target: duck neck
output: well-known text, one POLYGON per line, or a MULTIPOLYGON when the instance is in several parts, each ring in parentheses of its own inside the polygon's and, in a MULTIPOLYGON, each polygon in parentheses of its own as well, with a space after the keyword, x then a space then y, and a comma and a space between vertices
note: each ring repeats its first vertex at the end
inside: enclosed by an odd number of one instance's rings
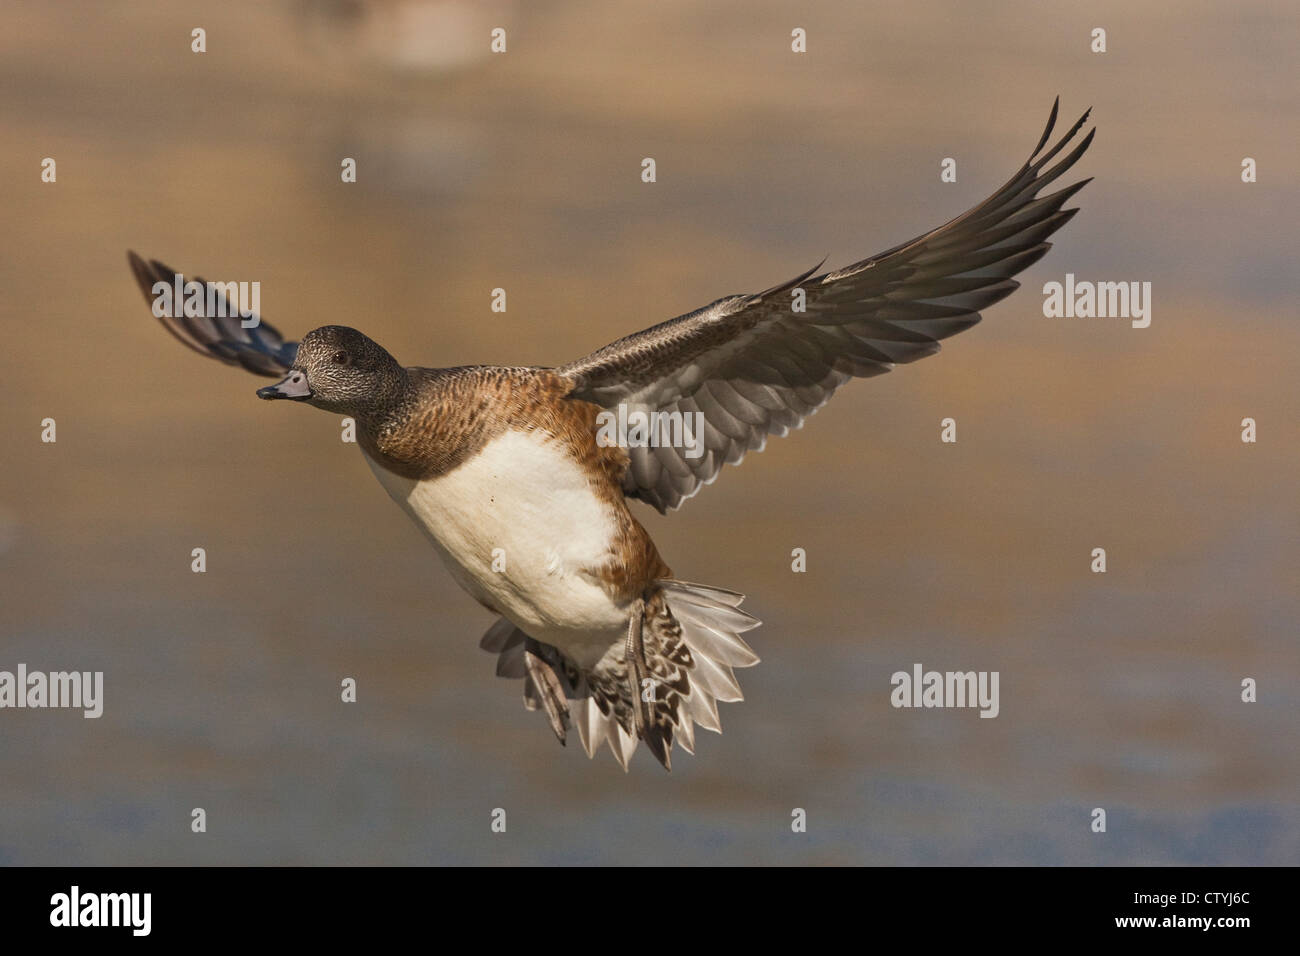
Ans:
POLYGON ((371 397, 365 404, 354 409, 352 413, 356 420, 360 431, 367 433, 378 440, 379 436, 398 428, 409 418, 415 401, 415 389, 407 370, 398 368, 399 374, 392 376, 380 393, 371 397))

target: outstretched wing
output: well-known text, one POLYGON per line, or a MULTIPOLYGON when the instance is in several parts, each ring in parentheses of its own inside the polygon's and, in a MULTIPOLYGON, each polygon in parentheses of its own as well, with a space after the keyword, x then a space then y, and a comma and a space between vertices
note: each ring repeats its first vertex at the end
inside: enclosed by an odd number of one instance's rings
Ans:
POLYGON ((1042 257, 1051 246, 1046 239, 1078 211, 1061 208, 1089 179, 1039 198, 1038 192, 1074 165, 1093 139, 1094 129, 1054 167, 1047 165, 1078 132, 1088 118, 1087 111, 1058 143, 1040 156, 1057 120, 1059 97, 1043 134, 1028 161, 1003 187, 973 209, 935 230, 846 268, 809 278, 813 270, 757 295, 736 295, 622 339, 558 370, 574 382, 571 395, 611 409, 624 404, 629 412, 685 413, 690 426, 702 412, 704 453, 688 458, 683 447, 632 447, 623 491, 664 511, 678 506, 715 478, 724 463, 738 463, 750 449, 762 449, 768 434, 784 435, 828 401, 836 389, 850 378, 873 376, 939 351, 939 341, 975 325, 982 310, 1010 294, 1020 285, 1011 278, 1042 257), (796 288, 805 294, 805 312, 793 311, 796 288))
MULTIPOLYGON (((206 356, 243 367, 256 374, 272 377, 282 377, 289 371, 297 351, 297 342, 286 342, 277 330, 256 316, 242 319, 233 305, 218 288, 214 293, 225 305, 215 311, 225 313, 186 316, 179 302, 171 311, 178 314, 159 317, 163 326, 185 345, 206 356), (244 327, 245 320, 252 323, 252 327, 244 327)), ((151 308, 155 302, 154 285, 160 282, 173 288, 176 275, 174 271, 156 260, 145 260, 132 251, 128 251, 128 260, 135 278, 151 308)), ((206 280, 190 276, 187 281, 194 281, 208 287, 206 280)))

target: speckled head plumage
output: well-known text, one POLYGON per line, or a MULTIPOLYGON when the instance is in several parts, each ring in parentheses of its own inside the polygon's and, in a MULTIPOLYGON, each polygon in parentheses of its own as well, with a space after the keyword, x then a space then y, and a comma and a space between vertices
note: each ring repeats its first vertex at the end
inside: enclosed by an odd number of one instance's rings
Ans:
POLYGON ((258 396, 269 400, 282 398, 303 401, 316 407, 340 413, 369 414, 386 411, 399 404, 409 385, 407 373, 390 353, 362 333, 350 327, 330 325, 318 328, 308 333, 301 341, 288 374, 280 383, 258 390, 258 396))

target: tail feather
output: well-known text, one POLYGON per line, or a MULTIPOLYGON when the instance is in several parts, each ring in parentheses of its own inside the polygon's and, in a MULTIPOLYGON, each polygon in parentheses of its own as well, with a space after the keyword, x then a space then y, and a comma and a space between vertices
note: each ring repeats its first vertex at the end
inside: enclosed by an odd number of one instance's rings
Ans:
POLYGON ((590 669, 580 669, 555 648, 535 641, 503 619, 492 626, 480 643, 485 650, 498 654, 497 674, 524 679, 525 706, 545 710, 554 731, 563 744, 567 726, 575 726, 584 751, 591 758, 605 744, 625 771, 640 738, 667 770, 671 768, 671 748, 675 741, 687 752, 695 753, 695 725, 721 733, 717 703, 743 701, 743 693, 732 669, 756 665, 760 659, 739 635, 760 625, 760 621, 738 608, 745 595, 730 590, 671 579, 655 581, 635 607, 643 607, 639 639, 639 659, 630 659, 622 641, 612 646, 599 663, 590 669), (649 679, 653 693, 642 697, 640 676, 649 679))
POLYGON ((722 730, 716 702, 713 696, 702 692, 693 693, 687 700, 688 718, 705 729, 720 734, 722 730))
POLYGON ((716 662, 703 654, 696 655, 692 685, 711 692, 716 700, 724 702, 738 702, 743 700, 743 693, 730 668, 716 662))
POLYGON ((610 740, 610 748, 619 764, 626 773, 629 769, 629 760, 636 748, 637 738, 620 724, 616 725, 617 747, 612 734, 610 740))
MULTIPOLYGON (((735 617, 730 621, 724 620, 727 609, 719 609, 715 612, 684 601, 676 602, 670 597, 670 605, 676 618, 689 633, 688 639, 702 653, 723 664, 735 667, 747 667, 758 663, 759 659, 749 647, 736 636, 743 629, 734 623, 735 617), (730 626, 730 631, 723 629, 730 626)), ((756 620, 738 611, 730 611, 731 614, 745 619, 743 630, 749 630, 758 625, 756 620)))
POLYGON ((694 722, 687 713, 686 718, 679 722, 677 729, 676 741, 686 752, 694 755, 695 750, 694 741, 694 722))
POLYGON ((575 709, 577 715, 575 721, 583 748, 589 758, 594 758, 596 752, 608 739, 611 723, 601 712, 599 708, 588 694, 576 702, 575 709))
MULTIPOLYGON (((719 605, 738 607, 745 599, 745 594, 728 589, 675 579, 662 579, 655 583, 667 590, 671 591, 683 600, 701 604, 706 607, 715 607, 719 605)), ((746 613, 746 618, 753 622, 750 628, 758 626, 761 622, 746 613)))

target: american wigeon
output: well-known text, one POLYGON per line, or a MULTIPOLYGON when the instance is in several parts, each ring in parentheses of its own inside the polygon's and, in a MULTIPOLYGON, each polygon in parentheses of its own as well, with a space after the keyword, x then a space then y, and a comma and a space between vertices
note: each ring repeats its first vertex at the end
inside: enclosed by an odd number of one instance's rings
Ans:
MULTIPOLYGON (((693 753, 694 724, 720 731, 716 702, 743 699, 732 669, 759 662, 740 634, 760 623, 739 608, 743 594, 677 580, 628 506, 636 498, 663 512, 678 507, 729 464, 800 424, 849 379, 880 374, 938 351, 940 341, 977 323, 983 310, 1019 287, 1012 277, 1046 254, 1049 237, 1078 210, 1062 208, 1088 179, 1039 198, 1039 192, 1073 165, 1092 141, 1092 130, 1056 165, 1047 165, 1086 122, 1087 112, 1054 147, 1042 154, 1057 118, 1057 104, 1029 161, 983 203, 935 230, 838 271, 812 276, 810 271, 755 295, 735 295, 625 338, 563 367, 406 367, 355 328, 317 327, 295 346, 264 321, 246 329, 238 315, 163 315, 164 326, 195 351, 279 380, 257 392, 261 398, 299 401, 356 419, 359 446, 381 484, 429 538, 459 584, 498 618, 480 643, 498 656, 497 674, 523 679, 525 705, 543 710, 561 743, 574 723, 589 757, 605 741, 624 769, 640 738, 667 769, 674 740, 693 753)), ((128 253, 133 273, 151 304, 156 283, 173 284, 173 269, 128 253)))

